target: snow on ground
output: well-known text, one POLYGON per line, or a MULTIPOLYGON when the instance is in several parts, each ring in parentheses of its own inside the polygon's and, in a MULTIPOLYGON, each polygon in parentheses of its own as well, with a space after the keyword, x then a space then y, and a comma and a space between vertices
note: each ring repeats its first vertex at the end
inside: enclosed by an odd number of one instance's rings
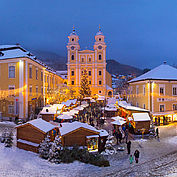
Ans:
MULTIPOLYGON (((145 140, 132 140, 132 146, 131 153, 133 154, 137 148, 140 152, 139 164, 134 163, 132 164, 129 163, 129 157, 126 151, 121 151, 114 155, 107 158, 110 160, 111 167, 97 167, 92 165, 81 163, 77 161, 73 163, 69 164, 53 164, 43 159, 39 158, 37 154, 20 149, 19 149, 14 146, 11 148, 5 148, 0 142, 0 177, 37 177, 51 177, 55 176, 62 177, 101 176, 152 176, 157 176, 161 175, 172 176, 177 174, 177 152, 176 139, 177 135, 176 133, 177 123, 169 126, 164 127, 159 127, 160 133, 160 139, 145 140)), ((0 124, 0 135, 5 126, 0 124)), ((7 124, 7 127, 14 127, 11 125, 7 124)), ((126 147, 125 143, 120 145, 126 147)))

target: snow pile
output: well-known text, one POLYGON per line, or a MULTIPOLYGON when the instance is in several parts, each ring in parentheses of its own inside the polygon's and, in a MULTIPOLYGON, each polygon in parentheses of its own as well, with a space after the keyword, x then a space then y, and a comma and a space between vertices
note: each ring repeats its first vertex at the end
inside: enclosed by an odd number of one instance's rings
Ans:
POLYGON ((170 139, 167 139, 167 142, 171 144, 176 144, 177 146, 177 136, 173 136, 175 137, 171 137, 170 139))

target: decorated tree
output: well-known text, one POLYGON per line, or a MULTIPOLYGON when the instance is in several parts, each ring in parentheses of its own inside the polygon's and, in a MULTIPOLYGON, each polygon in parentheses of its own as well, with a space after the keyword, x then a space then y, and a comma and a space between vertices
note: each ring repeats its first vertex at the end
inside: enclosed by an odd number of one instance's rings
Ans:
POLYGON ((60 163, 61 161, 61 153, 60 153, 63 148, 62 146, 60 137, 58 135, 54 138, 56 139, 54 140, 51 146, 51 148, 49 152, 49 161, 53 162, 54 163, 60 163))
POLYGON ((39 156, 45 159, 48 159, 49 157, 49 152, 51 147, 51 143, 50 140, 49 135, 47 135, 44 140, 40 143, 39 150, 39 156))
POLYGON ((5 139, 4 144, 5 142, 5 147, 11 147, 13 143, 13 133, 12 132, 8 132, 5 139))
POLYGON ((84 97, 88 97, 91 96, 91 92, 88 79, 88 74, 86 69, 85 69, 82 71, 81 82, 80 97, 82 100, 84 97))

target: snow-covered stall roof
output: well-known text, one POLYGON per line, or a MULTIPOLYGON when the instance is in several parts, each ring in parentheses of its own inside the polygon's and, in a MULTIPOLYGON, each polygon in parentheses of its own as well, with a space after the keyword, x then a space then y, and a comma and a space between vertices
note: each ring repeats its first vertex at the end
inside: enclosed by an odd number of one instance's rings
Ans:
POLYGON ((72 104, 74 105, 75 103, 76 105, 77 99, 72 99, 74 100, 68 100, 65 102, 63 102, 61 103, 68 107, 72 104))
POLYGON ((118 116, 114 117, 112 117, 110 118, 116 121, 117 120, 125 120, 125 118, 118 116))
POLYGON ((111 122, 111 124, 118 125, 122 125, 126 123, 126 121, 122 120, 118 120, 111 122))
POLYGON ((63 114, 61 115, 60 115, 56 118, 60 119, 63 119, 68 120, 69 119, 73 119, 73 116, 69 114, 63 114))
POLYGON ((142 75, 129 81, 129 83, 138 81, 147 80, 177 80, 177 69, 171 66, 166 64, 167 63, 164 63, 157 67, 142 75))
POLYGON ((57 110, 61 110, 64 106, 64 104, 54 104, 51 106, 57 109, 57 110))
POLYGON ((44 120, 40 118, 39 119, 35 119, 25 123, 25 124, 20 125, 16 126, 17 128, 21 126, 28 125, 26 124, 31 124, 33 126, 37 128, 45 133, 46 133, 55 128, 55 126, 44 120))
POLYGON ((95 128, 90 125, 86 124, 88 123, 83 123, 76 121, 75 122, 69 123, 62 123, 62 127, 59 128, 61 136, 65 135, 75 130, 80 128, 84 128, 92 131, 100 133, 99 132, 96 128, 95 128))
POLYGON ((104 101, 105 100, 105 96, 99 96, 97 100, 100 101, 104 101))
POLYGON ((108 136, 109 135, 107 131, 103 129, 97 131, 101 132, 100 133, 100 136, 103 137, 104 136, 108 136))
POLYGON ((107 101, 108 104, 116 104, 118 101, 118 99, 114 98, 108 98, 107 101))
POLYGON ((148 113, 134 113, 132 114, 133 116, 134 121, 150 121, 151 119, 148 113))
POLYGON ((84 107, 80 106, 77 107, 72 110, 77 110, 81 111, 84 110, 84 107))
POLYGON ((57 109, 55 107, 51 106, 49 107, 43 107, 42 112, 41 110, 40 114, 56 114, 57 109))

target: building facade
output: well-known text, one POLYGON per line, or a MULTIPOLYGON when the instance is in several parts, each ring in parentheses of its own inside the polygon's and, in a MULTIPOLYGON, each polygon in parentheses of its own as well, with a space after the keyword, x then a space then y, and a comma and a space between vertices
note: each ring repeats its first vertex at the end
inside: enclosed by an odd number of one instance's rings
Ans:
POLYGON ((1 45, 0 48, 0 107, 0 111, 3 117, 17 117, 23 119, 28 119, 32 113, 36 112, 36 108, 41 107, 46 104, 53 102, 55 98, 58 87, 63 83, 63 79, 59 76, 58 76, 54 70, 50 68, 30 53, 18 45, 1 45))
POLYGON ((154 120, 155 124, 167 124, 172 121, 177 121, 177 69, 168 65, 165 63, 161 65, 142 75, 136 78, 132 79, 129 83, 129 89, 128 102, 135 106, 147 109, 152 113, 154 120))
POLYGON ((79 93, 81 82, 82 71, 85 69, 87 70, 89 83, 91 90, 91 94, 93 95, 97 94, 105 96, 112 96, 112 80, 111 76, 106 70, 106 50, 105 37, 101 31, 100 28, 95 37, 94 50, 80 50, 79 40, 79 36, 76 34, 74 29, 73 28, 73 32, 68 36, 69 40, 67 47, 68 55, 67 69, 68 73, 68 86, 72 88, 76 91, 76 95, 80 94, 79 93))

